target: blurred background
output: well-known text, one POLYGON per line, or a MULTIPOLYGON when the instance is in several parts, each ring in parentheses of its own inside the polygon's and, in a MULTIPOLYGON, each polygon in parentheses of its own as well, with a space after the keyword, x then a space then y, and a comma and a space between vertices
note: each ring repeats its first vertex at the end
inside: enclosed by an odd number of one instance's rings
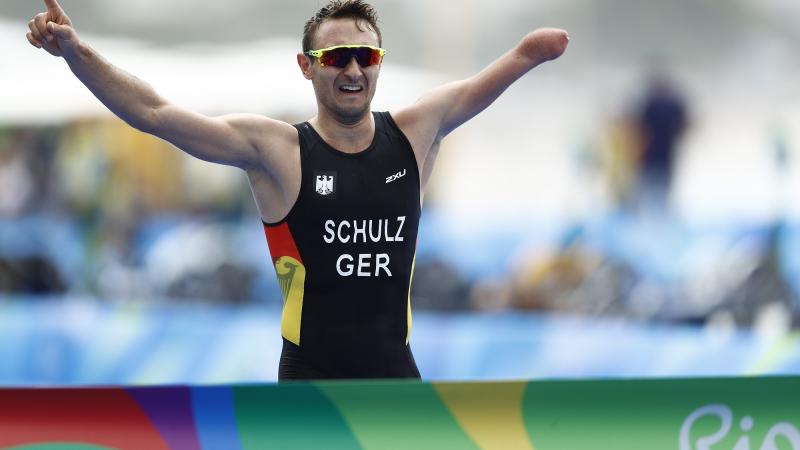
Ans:
MULTIPOLYGON (((800 201, 800 93, 800 3, 794 0, 604 0, 466 1, 375 0, 387 50, 373 110, 391 110, 409 104, 434 85, 472 75, 539 26, 567 28, 571 44, 563 58, 539 67, 512 86, 494 105, 446 139, 424 203, 412 295, 414 314, 412 347, 425 380, 800 374, 800 201)), ((0 385, 218 383, 276 380, 280 344, 280 293, 261 226, 245 177, 238 170, 191 159, 164 142, 131 129, 113 116, 73 77, 65 63, 27 44, 27 20, 44 9, 43 1, 2 0, 0 10, 0 385)), ((166 99, 210 115, 249 111, 295 123, 315 115, 314 93, 295 65, 304 22, 325 2, 315 1, 61 0, 81 36, 110 61, 152 84, 166 99)))

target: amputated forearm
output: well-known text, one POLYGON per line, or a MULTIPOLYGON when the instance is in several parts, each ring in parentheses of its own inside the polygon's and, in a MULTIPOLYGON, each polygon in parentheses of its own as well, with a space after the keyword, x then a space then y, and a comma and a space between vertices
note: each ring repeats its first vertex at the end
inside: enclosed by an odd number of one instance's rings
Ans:
POLYGON ((529 66, 528 70, 544 62, 555 59, 562 55, 566 49, 569 42, 569 37, 566 31, 554 28, 541 28, 527 34, 519 43, 513 52, 520 57, 526 59, 529 66))

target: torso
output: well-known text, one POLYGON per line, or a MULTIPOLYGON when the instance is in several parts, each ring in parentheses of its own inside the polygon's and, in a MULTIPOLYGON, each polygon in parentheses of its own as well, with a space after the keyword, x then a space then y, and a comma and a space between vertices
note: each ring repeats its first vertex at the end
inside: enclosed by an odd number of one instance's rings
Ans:
MULTIPOLYGON (((271 193, 292 201, 281 218, 262 214, 271 254, 283 293, 282 334, 294 358, 300 355, 327 377, 419 377, 407 346, 410 327, 409 293, 420 212, 420 180, 418 159, 405 135, 397 126, 388 113, 375 113, 375 130, 373 142, 366 150, 355 153, 341 152, 326 143, 308 122, 297 125, 299 140, 297 151, 298 169, 296 191, 275 189, 271 193)), ((260 181, 272 190, 272 175, 264 181, 250 173, 251 184, 258 202, 260 181)))
MULTIPOLYGON (((288 136, 280 141, 287 144, 275 152, 261 152, 273 156, 263 163, 270 168, 269 172, 263 169, 247 170, 248 180, 263 222, 275 222, 286 216, 298 197, 300 190, 301 173, 300 162, 300 149, 297 131, 286 124, 288 136)), ((441 145, 441 139, 437 135, 438 129, 409 108, 389 114, 411 145, 420 175, 421 203, 441 145)), ((326 136, 326 142, 337 148, 344 148, 326 136)))

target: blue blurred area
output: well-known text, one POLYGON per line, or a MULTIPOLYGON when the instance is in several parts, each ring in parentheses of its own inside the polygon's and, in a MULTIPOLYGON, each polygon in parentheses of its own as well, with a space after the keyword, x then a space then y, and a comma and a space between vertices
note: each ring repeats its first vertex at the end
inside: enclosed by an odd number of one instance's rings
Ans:
MULTIPOLYGON (((737 326, 754 326, 767 307, 779 308, 785 323, 774 325, 784 331, 797 326, 800 309, 797 298, 800 283, 800 226, 794 224, 691 227, 670 219, 656 221, 623 214, 605 216, 576 225, 505 222, 502 226, 473 227, 463 234, 433 209, 423 213, 417 253, 417 269, 412 292, 416 308, 439 310, 548 310, 579 314, 619 316, 651 321, 709 322, 715 314, 729 315, 737 326)), ((62 215, 36 214, 0 221, 0 259, 4 265, 4 290, 24 294, 60 293, 98 297, 113 303, 146 297, 174 301, 201 299, 214 303, 280 305, 281 298, 262 228, 258 221, 205 215, 165 214, 144 216, 130 232, 129 242, 116 253, 91 243, 96 223, 62 215), (23 266, 15 272, 14 262, 34 259, 53 265, 48 271, 36 266, 23 266), (34 278, 29 286, 25 280, 23 274, 34 278)))
MULTIPOLYGON (((0 345, 0 385, 71 385, 207 383, 275 381, 281 345, 278 308, 214 306, 204 303, 178 305, 174 304, 113 306, 87 298, 58 299, 19 297, 0 302, 0 328, 4 333, 0 345)), ((761 337, 749 331, 713 331, 694 326, 662 325, 654 326, 618 319, 512 312, 500 313, 415 313, 411 345, 424 379, 437 380, 692 376, 774 374, 792 374, 800 370, 800 337, 797 333, 777 338, 761 337)))

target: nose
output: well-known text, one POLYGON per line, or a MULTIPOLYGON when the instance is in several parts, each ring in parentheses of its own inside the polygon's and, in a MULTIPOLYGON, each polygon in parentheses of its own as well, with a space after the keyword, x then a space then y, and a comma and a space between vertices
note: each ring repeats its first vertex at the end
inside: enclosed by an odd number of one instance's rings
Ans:
POLYGON ((361 68, 355 56, 353 56, 345 67, 344 70, 345 75, 352 76, 359 76, 361 72, 361 68))

